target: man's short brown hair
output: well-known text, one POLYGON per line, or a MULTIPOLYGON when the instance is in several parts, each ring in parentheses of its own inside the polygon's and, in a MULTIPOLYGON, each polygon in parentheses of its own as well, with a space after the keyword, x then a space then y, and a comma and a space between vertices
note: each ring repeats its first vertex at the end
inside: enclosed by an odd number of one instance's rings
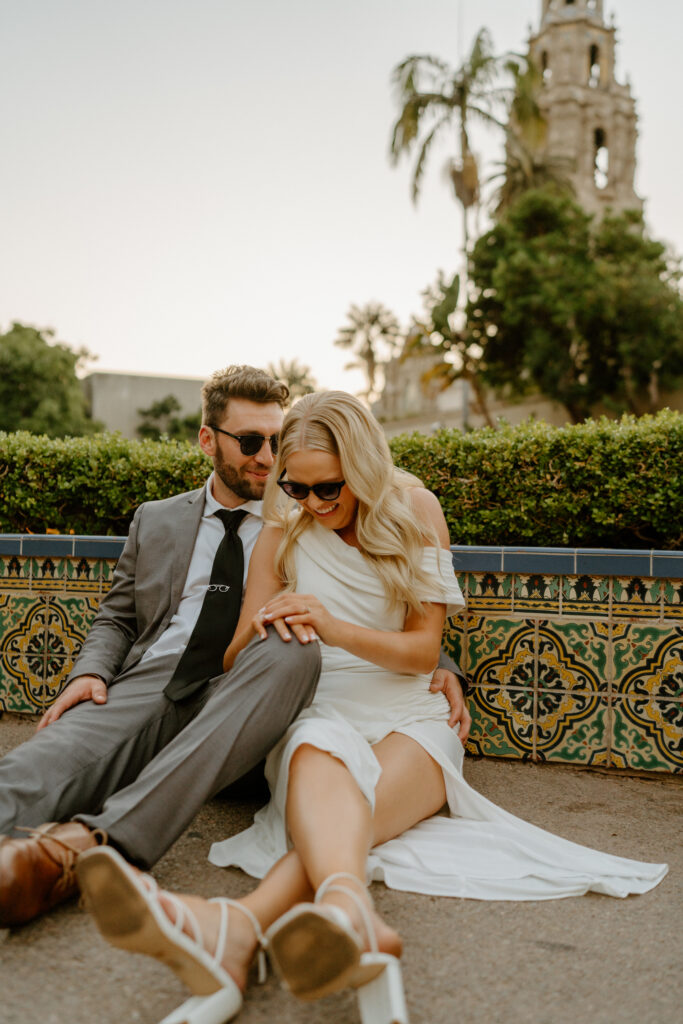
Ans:
POLYGON ((272 377, 264 371, 248 365, 232 365, 215 372, 202 387, 202 422, 206 425, 215 425, 225 414, 230 398, 240 398, 259 403, 276 403, 284 408, 289 398, 289 389, 286 384, 272 377))

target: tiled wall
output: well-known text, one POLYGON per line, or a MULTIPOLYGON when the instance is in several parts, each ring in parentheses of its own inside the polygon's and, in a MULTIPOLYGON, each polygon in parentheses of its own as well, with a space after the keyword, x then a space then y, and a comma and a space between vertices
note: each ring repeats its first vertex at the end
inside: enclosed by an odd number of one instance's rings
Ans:
MULTIPOLYGON (((683 772, 683 553, 453 547, 454 560, 468 607, 448 628, 446 642, 471 679, 470 707, 474 722, 468 750, 483 755, 664 772, 683 772)), ((33 713, 43 711, 58 695, 103 594, 107 591, 122 543, 120 538, 52 537, 0 535, 0 710, 33 713)))
POLYGON ((64 685, 70 668, 97 610, 101 596, 108 590, 123 540, 118 538, 27 536, 0 535, 0 710, 23 713, 43 712, 54 700, 64 685))
POLYGON ((467 602, 467 611, 450 625, 446 641, 470 678, 473 725, 468 750, 484 755, 648 771, 683 772, 683 553, 454 548, 454 561, 467 602))

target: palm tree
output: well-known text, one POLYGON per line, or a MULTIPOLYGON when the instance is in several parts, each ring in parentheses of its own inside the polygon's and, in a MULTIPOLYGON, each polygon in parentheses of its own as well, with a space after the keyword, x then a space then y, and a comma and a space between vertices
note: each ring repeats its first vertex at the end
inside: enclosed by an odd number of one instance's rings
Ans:
POLYGON ((281 359, 277 364, 271 363, 266 367, 267 372, 273 377, 286 383, 290 392, 290 399, 292 403, 299 398, 316 390, 318 383, 312 375, 311 368, 301 364, 295 359, 288 361, 281 359))
POLYGON ((347 314, 349 323, 340 329, 334 344, 339 347, 352 350, 357 357, 346 365, 345 369, 362 369, 367 379, 367 388, 362 394, 370 401, 377 395, 377 375, 380 364, 394 354, 399 347, 400 329, 397 319, 391 311, 380 303, 371 302, 362 307, 352 305, 347 314))
POLYGON ((454 68, 432 55, 411 55, 396 67, 393 74, 401 110, 393 129, 390 150, 392 162, 396 163, 402 154, 418 149, 412 177, 412 200, 417 203, 426 161, 434 142, 447 131, 455 132, 456 154, 446 165, 446 172, 455 194, 463 209, 463 248, 466 259, 469 244, 468 213, 479 201, 479 168, 470 144, 469 128, 472 121, 480 121, 487 125, 505 129, 501 117, 509 90, 498 86, 498 81, 505 68, 503 60, 493 54, 491 39, 487 29, 482 28, 477 35, 470 53, 460 67, 454 68))
POLYGON ((521 64, 518 58, 506 62, 506 71, 513 76, 514 85, 506 129, 505 158, 496 164, 497 171, 488 179, 488 183, 499 182, 492 198, 493 213, 498 217, 510 207, 526 191, 551 184, 572 196, 574 192, 571 176, 575 168, 574 161, 565 156, 548 154, 545 149, 547 124, 539 109, 538 97, 543 81, 541 71, 528 56, 521 64))
POLYGON ((498 171, 488 179, 489 183, 500 182, 492 198, 493 211, 498 218, 517 201, 526 191, 551 185, 573 197, 575 192, 570 175, 575 168, 573 162, 569 157, 532 152, 520 138, 511 133, 506 142, 505 159, 497 164, 498 171))

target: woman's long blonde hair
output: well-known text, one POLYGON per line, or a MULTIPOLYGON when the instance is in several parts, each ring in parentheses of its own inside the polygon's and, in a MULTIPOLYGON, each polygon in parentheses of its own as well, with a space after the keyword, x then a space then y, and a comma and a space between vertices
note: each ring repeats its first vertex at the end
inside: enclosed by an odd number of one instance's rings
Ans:
POLYGON ((284 535, 276 556, 276 570, 288 589, 296 588, 293 552, 294 541, 315 521, 302 505, 299 514, 291 514, 291 501, 280 497, 281 493, 275 482, 284 471, 289 455, 304 449, 322 451, 339 457, 344 479, 358 502, 355 531, 360 551, 374 565, 391 605, 406 604, 410 609, 422 610, 416 593, 430 582, 421 567, 424 544, 440 547, 435 531, 419 521, 411 505, 408 489, 423 486, 419 479, 394 467, 386 439, 378 422, 356 398, 340 390, 309 394, 301 398, 286 415, 280 437, 277 461, 265 493, 264 518, 282 527, 284 535))

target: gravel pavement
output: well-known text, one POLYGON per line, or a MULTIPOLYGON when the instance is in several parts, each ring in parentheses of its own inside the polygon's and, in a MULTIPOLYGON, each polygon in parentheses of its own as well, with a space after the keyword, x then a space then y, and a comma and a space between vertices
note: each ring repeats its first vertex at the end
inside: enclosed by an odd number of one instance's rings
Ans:
MULTIPOLYGON (((634 859, 670 863, 670 873, 652 893, 620 900, 593 894, 557 901, 522 903, 448 899, 392 892, 377 884, 372 889, 377 908, 404 936, 404 979, 412 1024, 664 1024, 680 1020, 683 992, 680 967, 681 922, 683 918, 682 779, 669 777, 636 778, 582 771, 566 767, 467 759, 465 776, 479 791, 508 810, 577 842, 634 859)), ((156 1024, 188 995, 169 970, 152 960, 113 949, 102 940, 86 914, 74 902, 23 928, 0 932, 0 1023, 18 1024, 156 1024)), ((216 868, 205 861, 210 843, 249 825, 258 803, 218 797, 208 804, 154 870, 161 886, 204 895, 242 895, 252 881, 238 870, 216 868)), ((359 1024, 355 999, 348 992, 307 1005, 282 992, 271 974, 265 986, 251 986, 239 1021, 244 1024, 359 1024)), ((28 720, 6 715, 0 721, 0 754, 27 738, 35 726, 28 720)))

